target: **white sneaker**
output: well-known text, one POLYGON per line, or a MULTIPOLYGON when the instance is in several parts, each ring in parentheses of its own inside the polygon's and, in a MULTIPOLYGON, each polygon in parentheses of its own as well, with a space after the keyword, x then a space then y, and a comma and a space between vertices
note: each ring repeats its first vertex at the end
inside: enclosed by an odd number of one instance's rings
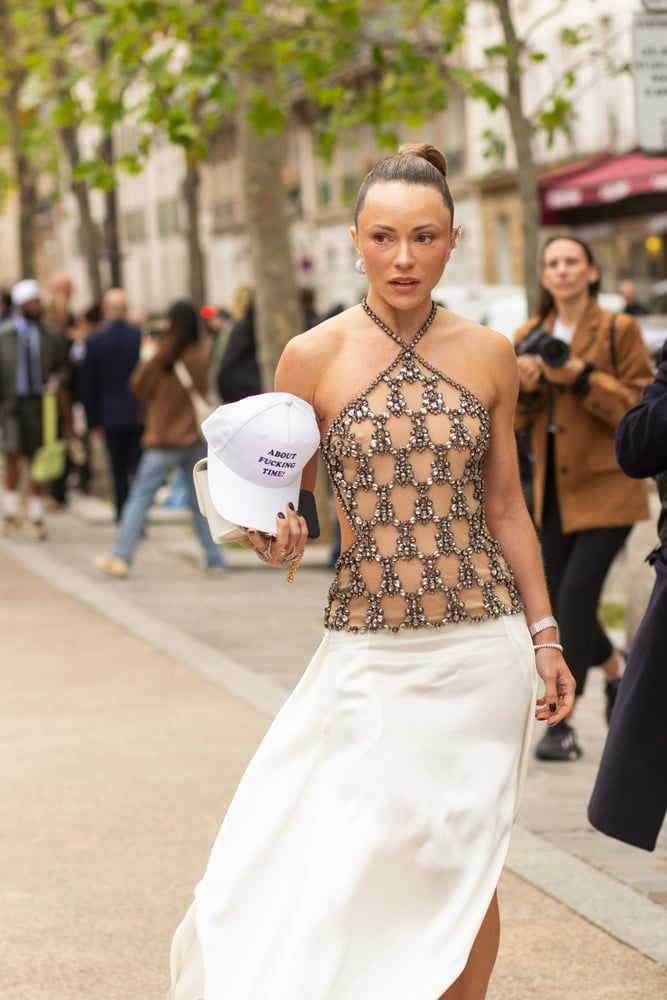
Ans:
POLYGON ((18 518, 7 514, 4 518, 2 525, 2 535, 6 537, 11 537, 17 534, 20 528, 20 524, 18 518))
POLYGON ((94 559, 95 566, 107 574, 119 578, 123 578, 128 575, 130 568, 130 564, 122 558, 111 554, 105 554, 94 559))
POLYGON ((227 575, 227 571, 226 567, 215 566, 211 567, 206 566, 203 571, 205 576, 214 579, 222 579, 227 575))
POLYGON ((26 533, 29 538, 35 541, 43 541, 47 539, 47 532, 44 523, 41 521, 29 521, 25 526, 26 533))

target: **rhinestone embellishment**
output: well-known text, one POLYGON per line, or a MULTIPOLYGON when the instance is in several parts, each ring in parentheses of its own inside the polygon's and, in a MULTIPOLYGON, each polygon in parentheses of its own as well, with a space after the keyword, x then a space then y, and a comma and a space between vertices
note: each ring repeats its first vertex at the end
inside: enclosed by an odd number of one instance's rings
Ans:
POLYGON ((331 423, 323 451, 337 499, 354 533, 354 543, 340 554, 325 613, 325 625, 328 629, 358 631, 429 628, 517 613, 523 609, 512 573, 498 542, 485 527, 483 461, 490 442, 490 418, 484 406, 470 391, 430 364, 416 349, 438 313, 435 302, 426 321, 409 342, 403 341, 362 301, 362 309, 401 348, 395 359, 365 390, 347 404, 331 423))

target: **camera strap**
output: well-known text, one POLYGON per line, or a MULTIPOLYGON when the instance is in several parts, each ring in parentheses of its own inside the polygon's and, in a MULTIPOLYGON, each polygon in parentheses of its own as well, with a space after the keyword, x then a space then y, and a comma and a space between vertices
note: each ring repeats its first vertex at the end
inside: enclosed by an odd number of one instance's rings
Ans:
POLYGON ((613 371, 614 375, 617 375, 616 351, 615 338, 615 328, 616 314, 612 312, 610 324, 610 353, 613 371))

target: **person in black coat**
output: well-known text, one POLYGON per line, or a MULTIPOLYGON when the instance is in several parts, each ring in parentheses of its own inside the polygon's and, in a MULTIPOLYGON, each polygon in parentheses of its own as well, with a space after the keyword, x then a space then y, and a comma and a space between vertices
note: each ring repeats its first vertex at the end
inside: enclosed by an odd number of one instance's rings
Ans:
POLYGON ((129 378, 139 361, 142 335, 139 328, 127 322, 127 301, 125 291, 116 287, 105 293, 102 308, 105 325, 88 338, 80 383, 81 398, 84 403, 89 430, 103 428, 110 465, 116 509, 116 520, 118 521, 141 456, 141 439, 144 427, 140 419, 140 401, 128 389, 129 378))
POLYGON ((619 422, 615 439, 617 460, 625 473, 633 478, 656 477, 662 507, 658 525, 659 543, 646 559, 654 567, 656 579, 648 605, 629 654, 626 668, 613 710, 606 742, 588 810, 590 823, 603 833, 649 851, 654 849, 667 809, 667 727, 664 720, 664 709, 667 702, 667 505, 667 342, 662 349, 661 362, 653 382, 645 388, 642 398, 619 422))
POLYGON ((226 347, 221 359, 216 388, 219 396, 223 403, 235 402, 248 396, 262 393, 260 372, 257 356, 255 334, 254 307, 251 298, 243 315, 233 326, 229 335, 226 347))

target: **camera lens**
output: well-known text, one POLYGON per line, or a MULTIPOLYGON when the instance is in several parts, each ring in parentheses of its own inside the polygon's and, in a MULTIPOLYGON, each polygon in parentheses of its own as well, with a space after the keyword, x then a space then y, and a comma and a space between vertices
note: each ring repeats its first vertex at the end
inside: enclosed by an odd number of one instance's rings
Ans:
POLYGON ((548 337, 540 346, 540 354, 545 363, 551 367, 557 368, 563 366, 570 356, 570 348, 567 342, 561 340, 553 337, 548 337))

